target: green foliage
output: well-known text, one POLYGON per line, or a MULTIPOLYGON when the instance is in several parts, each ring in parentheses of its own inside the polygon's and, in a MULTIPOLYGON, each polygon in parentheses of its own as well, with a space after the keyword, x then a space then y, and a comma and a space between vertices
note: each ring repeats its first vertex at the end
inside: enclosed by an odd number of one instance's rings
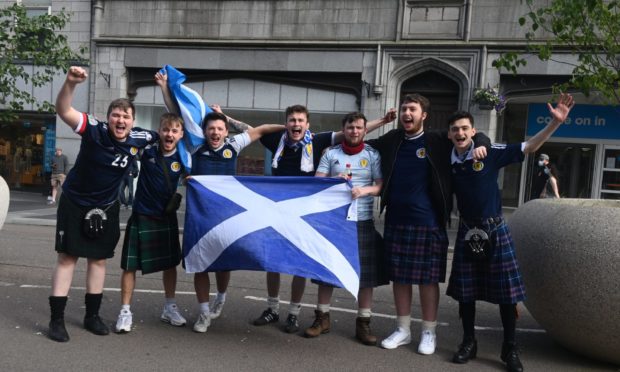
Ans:
POLYGON ((23 82, 26 86, 41 87, 51 82, 55 74, 59 71, 67 71, 72 64, 84 63, 85 47, 80 48, 79 51, 74 51, 69 47, 66 36, 57 32, 64 28, 70 17, 64 10, 56 14, 27 17, 25 8, 18 4, 0 9, 0 101, 6 108, 0 112, 0 121, 7 121, 15 118, 15 111, 23 110, 24 106, 32 104, 40 111, 53 112, 55 107, 48 101, 39 102, 29 91, 20 88, 19 82, 23 82))
POLYGON ((594 91, 598 91, 612 104, 620 104, 620 0, 551 0, 548 6, 535 9, 535 0, 524 0, 531 11, 519 19, 519 24, 527 28, 526 37, 527 43, 524 51, 506 53, 492 63, 494 67, 505 69, 516 74, 518 67, 527 65, 523 54, 533 54, 543 61, 551 60, 554 52, 569 52, 578 56, 578 63, 574 64, 571 79, 566 83, 554 86, 554 92, 563 91, 573 87, 587 95, 594 91))

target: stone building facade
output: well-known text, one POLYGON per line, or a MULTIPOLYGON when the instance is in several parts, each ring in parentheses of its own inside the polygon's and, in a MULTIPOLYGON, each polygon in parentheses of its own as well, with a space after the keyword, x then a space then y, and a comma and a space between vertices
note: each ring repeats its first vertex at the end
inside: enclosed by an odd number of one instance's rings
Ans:
MULTIPOLYGON (((91 57, 86 109, 104 117, 109 102, 114 98, 126 96, 133 98, 138 107, 137 125, 155 129, 158 115, 164 111, 162 99, 153 82, 153 74, 165 64, 173 65, 188 75, 188 84, 201 93, 207 102, 220 104, 228 114, 253 124, 284 121, 283 112, 288 105, 300 103, 309 107, 311 128, 316 131, 338 129, 342 114, 359 109, 370 118, 380 117, 389 107, 397 107, 401 95, 412 92, 422 93, 431 100, 431 111, 426 126, 432 129, 445 129, 446 116, 458 108, 474 113, 477 128, 499 142, 518 142, 526 138, 532 119, 530 105, 551 99, 550 86, 570 75, 570 67, 564 63, 577 58, 567 53, 554 55, 554 62, 541 62, 534 58, 514 76, 494 69, 492 63, 501 53, 524 44, 523 31, 517 19, 529 10, 519 1, 477 0, 249 0, 219 1, 100 1, 80 2, 51 1, 55 7, 60 3, 89 3, 88 11, 76 18, 79 24, 89 13, 91 57), (508 97, 507 108, 501 116, 491 110, 483 110, 471 102, 474 89, 487 86, 496 88, 508 97)), ((564 197, 616 197, 614 193, 604 193, 605 166, 603 160, 620 154, 618 141, 608 138, 555 138, 544 150, 563 168, 564 197)), ((528 198, 528 178, 534 158, 521 165, 507 168, 501 181, 506 205, 516 206, 528 198)), ((258 146, 248 150, 241 164, 241 173, 262 173, 264 151, 258 146)), ((596 99, 577 96, 578 104, 601 104, 596 99)), ((73 135, 66 135, 59 129, 58 142, 77 141, 73 135)), ((387 126, 377 132, 382 133, 394 127, 387 126)))

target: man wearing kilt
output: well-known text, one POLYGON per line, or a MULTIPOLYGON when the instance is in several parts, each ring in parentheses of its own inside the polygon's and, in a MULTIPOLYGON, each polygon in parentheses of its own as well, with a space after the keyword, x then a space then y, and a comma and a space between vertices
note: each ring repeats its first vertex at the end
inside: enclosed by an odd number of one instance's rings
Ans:
MULTIPOLYGON (((322 156, 318 167, 315 176, 320 177, 346 177, 352 184, 352 198, 358 200, 357 205, 358 219, 357 223, 358 245, 360 264, 360 288, 358 294, 358 316, 356 320, 356 338, 365 345, 376 345, 376 337, 372 334, 369 326, 370 322, 373 288, 379 286, 388 284, 384 271, 384 262, 382 249, 381 238, 375 229, 373 219, 373 196, 378 196, 382 186, 382 178, 380 166, 380 157, 377 151, 363 142, 366 131, 367 120, 362 113, 354 112, 346 115, 343 119, 343 127, 344 139, 342 143, 329 148, 322 156)), ((317 282, 319 284, 317 309, 315 311, 315 320, 311 327, 305 330, 306 337, 315 337, 330 331, 330 304, 334 287, 325 283, 317 282)))
POLYGON ((142 166, 139 178, 131 216, 127 223, 121 261, 122 274, 121 279, 121 297, 122 305, 115 328, 117 333, 131 332, 132 323, 131 300, 135 286, 136 271, 141 269, 142 275, 162 271, 165 300, 161 320, 175 326, 182 326, 187 323, 178 310, 175 298, 177 275, 176 266, 181 262, 181 252, 179 240, 179 231, 176 210, 167 210, 167 205, 174 196, 180 179, 185 171, 176 145, 183 136, 183 119, 176 114, 166 113, 160 117, 159 136, 160 142, 144 149, 140 157, 142 166))
MULTIPOLYGON (((450 177, 450 152, 452 144, 445 133, 424 132, 424 122, 430 107, 429 100, 417 93, 404 96, 400 106, 399 127, 368 143, 380 152, 382 173, 385 181, 381 196, 381 210, 387 206, 384 237, 389 279, 393 282, 393 290, 397 316, 397 329, 381 343, 382 348, 393 349, 411 342, 411 319, 412 285, 417 284, 419 289, 423 323, 418 352, 425 355, 434 354, 436 342, 435 333, 439 300, 439 282, 444 282, 447 262, 448 239, 445 228, 452 209, 452 196, 450 177)), ((481 134, 478 144, 485 144, 489 139, 481 134)))
POLYGON ((464 331, 463 340, 452 362, 463 364, 476 357, 477 343, 474 333, 475 301, 480 300, 498 304, 504 331, 501 359, 505 362, 508 371, 523 371, 515 340, 516 316, 516 304, 525 299, 525 291, 511 236, 502 214, 501 195, 497 183, 499 170, 506 165, 523 161, 524 154, 533 153, 545 142, 567 117, 574 104, 572 96, 562 94, 556 107, 548 106, 553 120, 537 134, 522 144, 506 145, 493 145, 484 161, 473 160, 471 152, 474 147, 472 137, 475 133, 474 120, 470 113, 462 111, 456 112, 449 120, 449 136, 454 146, 451 157, 453 184, 461 217, 456 241, 451 274, 447 294, 459 301, 459 311, 464 331))
POLYGON ((71 106, 76 85, 85 81, 88 75, 81 67, 71 67, 56 99, 56 111, 60 118, 82 137, 80 149, 74 166, 70 171, 63 185, 63 192, 59 202, 55 240, 55 246, 58 256, 52 279, 52 294, 49 298, 51 313, 48 336, 52 341, 67 342, 69 338, 64 321, 64 313, 76 263, 79 257, 87 257, 87 271, 84 328, 97 335, 107 335, 109 330, 98 314, 102 298, 106 259, 112 257, 120 235, 118 194, 119 186, 128 166, 141 149, 159 140, 156 132, 133 128, 135 108, 128 99, 117 99, 109 105, 106 122, 99 121, 95 117, 78 111, 71 106))

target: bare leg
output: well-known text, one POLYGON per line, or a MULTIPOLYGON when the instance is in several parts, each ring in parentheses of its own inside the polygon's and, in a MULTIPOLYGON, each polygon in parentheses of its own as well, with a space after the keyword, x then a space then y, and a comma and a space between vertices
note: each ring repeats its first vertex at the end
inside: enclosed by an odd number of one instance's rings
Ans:
POLYGON ((330 286, 320 285, 319 284, 318 293, 318 303, 321 304, 330 304, 333 293, 334 288, 330 286))
POLYGON ((215 274, 217 287, 217 291, 220 293, 225 293, 227 290, 229 283, 231 275, 230 271, 226 271, 224 272, 216 272, 215 274))
POLYGON ((280 275, 279 273, 267 272, 266 276, 267 280, 267 284, 268 296, 271 297, 278 297, 279 295, 280 283, 280 275))
POLYGON ((300 303, 303 297, 303 296, 305 289, 306 279, 302 277, 296 276, 294 276, 292 281, 291 302, 292 303, 300 303))
POLYGON ((162 278, 165 295, 165 298, 173 298, 175 297, 177 278, 177 272, 176 267, 174 267, 163 271, 162 278))
POLYGON ((87 289, 87 293, 96 294, 102 293, 104 285, 106 270, 106 259, 87 259, 87 280, 86 285, 87 289))
POLYGON ((210 280, 207 272, 203 272, 201 273, 196 273, 194 276, 194 285, 196 293, 197 298, 199 303, 208 303, 209 301, 210 280))
POLYGON ((62 253, 58 253, 56 266, 55 266, 52 279, 52 296, 67 296, 71 285, 74 271, 78 258, 78 257, 69 255, 62 253))
POLYGON ((412 285, 408 284, 397 283, 393 283, 393 288, 394 298, 397 316, 408 316, 411 314, 412 292, 412 285))
POLYGON ((359 289, 358 296, 358 308, 366 309, 370 309, 372 305, 373 287, 368 287, 370 288, 363 288, 359 289))
POLYGON ((133 293, 135 286, 136 275, 135 271, 123 271, 121 278, 121 297, 122 305, 130 305, 133 293))
POLYGON ((419 287, 420 297, 422 312, 422 319, 426 321, 436 321, 437 319, 438 308, 439 300, 439 287, 438 283, 433 283, 435 284, 421 285, 419 287))

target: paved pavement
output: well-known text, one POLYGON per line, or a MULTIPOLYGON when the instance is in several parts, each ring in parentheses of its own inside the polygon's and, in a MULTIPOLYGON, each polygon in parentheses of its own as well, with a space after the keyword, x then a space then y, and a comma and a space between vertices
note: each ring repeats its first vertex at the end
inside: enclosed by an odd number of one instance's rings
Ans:
MULTIPOLYGON (((413 325, 413 343, 394 350, 384 350, 378 347, 366 347, 357 343, 353 337, 356 305, 353 298, 343 290, 336 290, 332 305, 332 331, 315 339, 306 339, 297 334, 290 335, 280 331, 278 326, 255 327, 249 322, 265 308, 264 274, 257 272, 233 272, 225 309, 221 318, 214 321, 206 334, 191 333, 191 326, 178 328, 164 324, 158 320, 163 298, 159 274, 138 275, 137 289, 132 304, 134 315, 134 329, 128 335, 93 336, 82 329, 85 264, 79 261, 75 272, 66 317, 71 340, 67 345, 53 342, 45 337, 49 313, 47 299, 55 257, 53 243, 56 207, 45 205, 45 197, 38 194, 13 191, 7 221, 0 233, 0 346, 1 369, 6 371, 77 370, 107 371, 112 370, 151 371, 190 370, 285 371, 308 370, 367 371, 502 371, 503 366, 498 357, 501 345, 502 330, 497 307, 486 303, 478 303, 476 324, 479 343, 478 358, 465 365, 453 365, 450 360, 462 335, 458 313, 458 304, 447 296, 441 297, 437 352, 431 356, 422 356, 416 353, 420 323, 418 294, 414 287, 413 325)), ((522 360, 527 371, 620 371, 617 367, 578 356, 556 344, 521 305, 521 316, 517 324, 517 337, 522 349, 522 360)), ((372 330, 380 339, 392 333, 394 323, 394 306, 390 286, 375 289, 372 330)), ((120 306, 119 285, 121 274, 118 255, 109 261, 101 315, 113 327, 120 306)), ((177 299, 182 312, 191 324, 198 315, 193 288, 193 277, 178 269, 177 299)), ((302 328, 311 325, 317 286, 308 284, 300 319, 302 328)), ((281 300, 287 300, 290 294, 289 276, 284 276, 281 289, 281 300)), ((121 210, 121 221, 126 221, 131 211, 121 210)), ((282 303, 282 311, 286 314, 286 303, 282 303)), ((445 294, 445 285, 441 284, 441 291, 445 294)))

